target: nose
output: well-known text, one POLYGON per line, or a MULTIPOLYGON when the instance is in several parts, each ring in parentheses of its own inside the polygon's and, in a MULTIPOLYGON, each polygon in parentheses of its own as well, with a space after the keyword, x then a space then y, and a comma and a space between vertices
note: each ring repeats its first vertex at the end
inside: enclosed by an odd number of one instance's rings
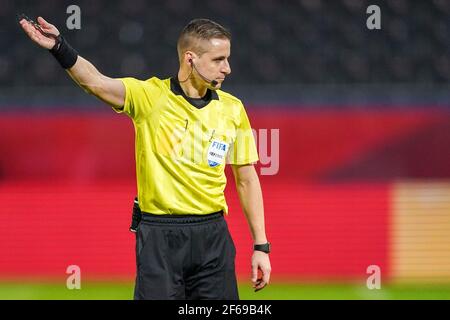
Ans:
POLYGON ((229 75, 231 72, 231 68, 228 60, 225 60, 221 72, 225 74, 225 75, 229 75))

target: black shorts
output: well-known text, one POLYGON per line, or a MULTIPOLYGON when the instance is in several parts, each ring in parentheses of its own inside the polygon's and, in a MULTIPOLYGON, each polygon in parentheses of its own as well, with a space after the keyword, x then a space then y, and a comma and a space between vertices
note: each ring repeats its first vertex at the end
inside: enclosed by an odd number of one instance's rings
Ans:
POLYGON ((239 299, 235 271, 235 247, 222 212, 201 216, 181 216, 177 215, 161 216, 143 213, 136 235, 136 254, 137 272, 134 296, 135 300, 146 299, 156 299, 160 300, 175 299, 214 299, 235 300, 239 299))

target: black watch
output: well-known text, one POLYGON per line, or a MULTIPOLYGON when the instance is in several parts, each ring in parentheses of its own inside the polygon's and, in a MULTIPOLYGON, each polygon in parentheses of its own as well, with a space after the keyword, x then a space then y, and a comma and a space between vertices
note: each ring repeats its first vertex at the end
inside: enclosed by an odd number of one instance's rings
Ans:
POLYGON ((269 254, 271 250, 271 246, 270 242, 268 242, 264 244, 255 244, 254 247, 254 251, 261 251, 266 253, 269 254))

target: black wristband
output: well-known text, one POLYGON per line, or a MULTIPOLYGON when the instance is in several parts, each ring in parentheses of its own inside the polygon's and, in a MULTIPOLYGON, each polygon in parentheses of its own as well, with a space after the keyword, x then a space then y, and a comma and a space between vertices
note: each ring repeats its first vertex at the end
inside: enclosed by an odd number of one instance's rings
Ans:
POLYGON ((78 53, 75 49, 74 50, 61 34, 56 39, 56 43, 54 47, 50 50, 50 52, 64 69, 68 69, 72 67, 76 62, 78 57, 78 53))
POLYGON ((268 254, 271 252, 271 244, 272 243, 268 242, 264 244, 254 244, 254 250, 256 251, 260 251, 264 252, 268 254))

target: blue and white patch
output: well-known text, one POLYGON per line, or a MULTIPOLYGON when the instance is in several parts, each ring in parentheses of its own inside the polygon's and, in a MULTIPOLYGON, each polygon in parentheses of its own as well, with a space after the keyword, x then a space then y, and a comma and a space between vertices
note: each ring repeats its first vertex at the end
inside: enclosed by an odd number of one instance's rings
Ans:
POLYGON ((208 165, 211 167, 215 167, 220 165, 225 162, 226 153, 227 155, 229 145, 226 143, 222 141, 218 140, 212 140, 210 145, 208 149, 207 156, 208 165))

